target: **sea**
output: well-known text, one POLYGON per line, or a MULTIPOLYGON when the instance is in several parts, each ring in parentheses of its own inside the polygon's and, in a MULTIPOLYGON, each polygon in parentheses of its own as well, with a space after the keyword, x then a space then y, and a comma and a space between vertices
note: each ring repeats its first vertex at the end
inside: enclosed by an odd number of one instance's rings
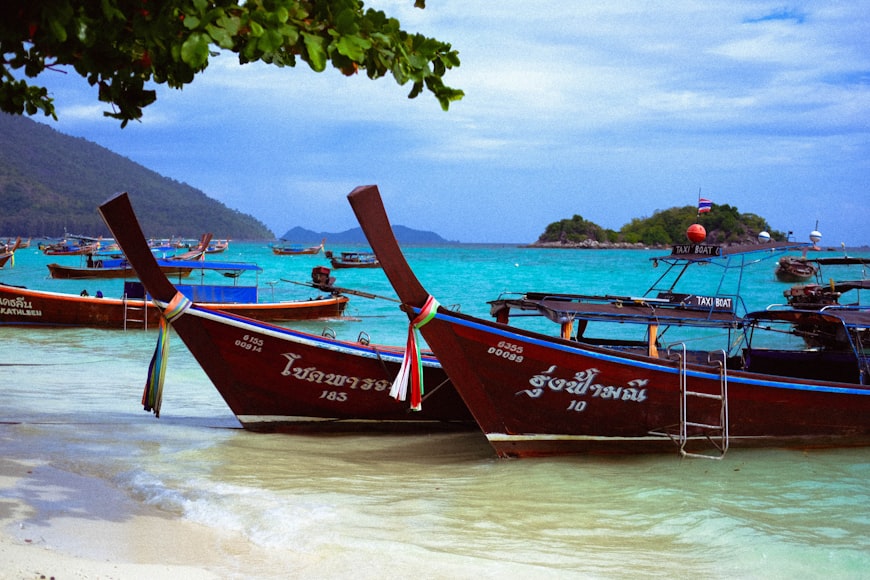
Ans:
MULTIPOLYGON (((211 569, 228 578, 638 578, 870 578, 870 449, 786 450, 730 450, 721 461, 679 457, 677 452, 655 456, 584 456, 538 459, 498 459, 481 433, 293 435, 251 433, 243 430, 177 336, 172 335, 161 418, 143 411, 140 398, 157 336, 155 329, 0 328, 0 455, 33 466, 32 477, 52 490, 61 479, 67 486, 53 493, 36 493, 24 483, 0 491, 0 496, 25 498, 37 511, 8 532, 42 534, 53 549, 101 558, 99 543, 50 534, 51 522, 66 516, 123 521, 133 509, 110 509, 115 505, 146 509, 234 536, 251 549, 214 546, 211 569), (99 508, 81 498, 88 493, 105 494, 105 505, 99 508)), ((504 293, 538 291, 639 296, 654 283, 665 267, 654 258, 668 253, 662 250, 568 250, 460 244, 406 247, 406 255, 424 286, 444 305, 488 319, 490 302, 504 293)), ((373 294, 375 298, 352 296, 344 319, 293 323, 294 328, 356 341, 361 335, 379 344, 404 344, 408 325, 382 270, 333 270, 337 286, 373 294)), ((329 266, 324 256, 274 256, 265 242, 231 242, 228 251, 208 259, 254 262, 263 268, 257 279, 264 300, 304 299, 319 293, 306 285, 314 266, 329 266)), ((55 260, 77 266, 79 258, 43 256, 34 242, 0 272, 2 282, 47 290, 121 296, 121 281, 49 280, 46 264, 55 260)), ((742 281, 743 298, 750 310, 781 302, 788 285, 774 281, 774 259, 746 266, 742 281)), ((696 283, 713 293, 721 274, 714 265, 698 269, 696 283)), ((334 251, 366 249, 356 246, 330 247, 334 251)), ((861 277, 856 270, 836 277, 861 277)), ((541 330, 556 333, 549 322, 541 330)))

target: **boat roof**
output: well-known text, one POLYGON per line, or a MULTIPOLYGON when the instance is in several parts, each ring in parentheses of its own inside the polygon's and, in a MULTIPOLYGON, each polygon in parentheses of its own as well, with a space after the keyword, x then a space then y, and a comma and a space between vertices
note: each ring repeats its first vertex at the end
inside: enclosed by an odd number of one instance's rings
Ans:
POLYGON ((610 321, 683 326, 726 327, 739 327, 742 319, 734 313, 734 300, 685 294, 662 294, 655 298, 637 297, 571 295, 558 295, 538 293, 528 293, 516 299, 503 299, 489 302, 493 315, 503 307, 531 312, 535 315, 543 315, 553 322, 562 323, 578 318, 591 321, 610 321))
POLYGON ((814 262, 820 265, 870 265, 870 257, 837 256, 838 257, 826 257, 809 259, 808 261, 814 262))
POLYGON ((756 324, 761 321, 775 321, 793 324, 841 324, 847 327, 863 329, 870 328, 870 308, 863 306, 854 306, 832 305, 816 310, 798 309, 792 308, 770 309, 748 313, 744 318, 750 324, 756 324))
POLYGON ((812 243, 806 242, 782 241, 772 241, 765 243, 734 245, 729 246, 723 245, 699 244, 690 243, 673 245, 671 254, 650 258, 650 260, 671 263, 696 262, 713 262, 725 260, 735 257, 755 257, 758 261, 789 251, 802 251, 811 247, 812 243))
POLYGON ((157 262, 162 267, 187 268, 205 270, 249 271, 262 271, 262 268, 252 263, 223 262, 194 260, 186 260, 158 259, 157 262))

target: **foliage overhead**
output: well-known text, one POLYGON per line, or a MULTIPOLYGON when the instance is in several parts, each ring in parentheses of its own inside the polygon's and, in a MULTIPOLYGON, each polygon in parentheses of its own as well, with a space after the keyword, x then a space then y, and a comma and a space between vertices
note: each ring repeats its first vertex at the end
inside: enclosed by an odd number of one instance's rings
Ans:
MULTIPOLYGON (((121 120, 121 127, 142 117, 142 109, 156 100, 156 91, 145 86, 152 82, 179 89, 192 82, 220 49, 236 53, 241 64, 259 61, 280 67, 295 66, 300 59, 316 72, 323 72, 329 64, 349 76, 362 69, 374 80, 391 73, 399 85, 412 84, 409 99, 429 90, 445 110, 464 93, 444 84, 442 78, 447 70, 460 65, 458 54, 448 43, 402 30, 399 21, 377 10, 365 9, 362 0, 4 0, 0 3, 0 110, 10 113, 34 115, 39 111, 56 119, 54 102, 46 88, 19 77, 33 79, 45 71, 74 71, 98 87, 98 99, 112 106, 104 115, 121 120)), ((416 0, 415 7, 424 8, 424 0, 416 0)))
POLYGON ((612 242, 641 243, 645 245, 669 245, 686 242, 686 230, 692 223, 700 223, 707 232, 707 242, 715 244, 730 244, 754 240, 760 231, 768 231, 773 239, 786 240, 786 234, 770 229, 768 222, 756 214, 739 212, 737 208, 726 204, 716 204, 710 212, 698 215, 697 206, 676 207, 657 211, 650 217, 633 219, 618 231, 607 230, 577 215, 570 219, 565 219, 549 224, 537 243, 578 243, 588 239, 600 242, 612 242))

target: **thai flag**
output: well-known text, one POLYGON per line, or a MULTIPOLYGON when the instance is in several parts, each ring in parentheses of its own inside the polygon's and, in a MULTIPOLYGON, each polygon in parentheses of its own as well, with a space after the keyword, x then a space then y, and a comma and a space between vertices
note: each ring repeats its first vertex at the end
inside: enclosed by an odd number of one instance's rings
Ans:
POLYGON ((712 208, 712 201, 708 199, 703 198, 699 198, 698 207, 698 214, 703 213, 710 212, 712 208))

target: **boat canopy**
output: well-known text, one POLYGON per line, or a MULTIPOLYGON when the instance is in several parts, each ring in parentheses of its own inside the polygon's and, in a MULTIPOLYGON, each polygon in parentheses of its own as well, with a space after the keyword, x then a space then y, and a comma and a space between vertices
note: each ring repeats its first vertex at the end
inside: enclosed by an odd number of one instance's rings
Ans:
POLYGON ((870 311, 865 308, 836 305, 832 305, 816 310, 807 310, 788 308, 772 308, 765 310, 748 313, 744 318, 749 324, 758 324, 762 322, 783 322, 791 324, 841 325, 851 329, 862 330, 870 329, 870 311))
POLYGON ((516 298, 501 297, 497 300, 489 302, 492 316, 499 320, 511 310, 531 311, 531 315, 542 315, 554 322, 562 324, 577 319, 593 321, 628 322, 642 324, 736 328, 741 326, 741 320, 735 313, 733 300, 726 298, 685 294, 663 293, 654 298, 639 297, 595 296, 561 294, 527 293, 516 298))
POLYGON ((158 259, 157 262, 162 267, 187 268, 202 270, 246 271, 261 271, 263 269, 255 264, 249 263, 223 262, 191 260, 158 259))

